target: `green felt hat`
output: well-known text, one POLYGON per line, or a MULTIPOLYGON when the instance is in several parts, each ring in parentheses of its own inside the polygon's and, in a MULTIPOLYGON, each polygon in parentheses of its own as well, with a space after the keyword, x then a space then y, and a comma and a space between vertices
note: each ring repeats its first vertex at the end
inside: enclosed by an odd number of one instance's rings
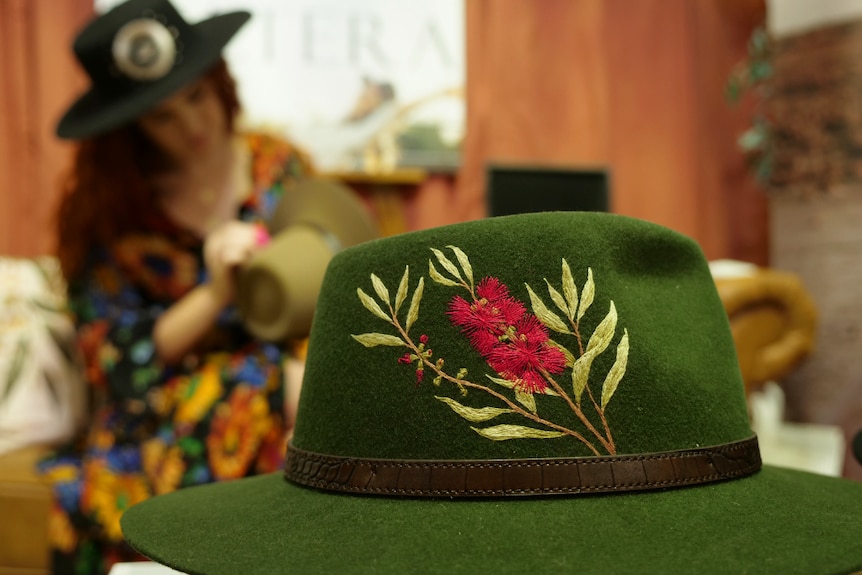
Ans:
POLYGON ((862 567, 862 483, 761 465, 727 318, 702 252, 692 240, 655 224, 604 213, 545 213, 492 218, 371 241, 338 253, 327 269, 313 323, 295 433, 284 472, 189 489, 151 499, 129 509, 122 518, 123 533, 136 550, 187 573, 577 573, 581 574, 670 573, 849 573, 862 567))

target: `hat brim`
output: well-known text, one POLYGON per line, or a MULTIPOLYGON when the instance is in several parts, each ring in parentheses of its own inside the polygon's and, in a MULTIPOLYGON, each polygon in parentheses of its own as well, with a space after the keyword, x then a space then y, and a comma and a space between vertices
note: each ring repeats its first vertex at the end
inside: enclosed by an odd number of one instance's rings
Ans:
POLYGON ((128 93, 119 97, 92 89, 80 96, 69 108, 57 124, 56 134, 62 139, 80 139, 94 136, 124 125, 201 75, 217 62, 225 45, 250 18, 250 12, 239 11, 215 16, 193 26, 195 34, 199 36, 196 50, 185 50, 183 60, 166 76, 150 84, 141 83, 128 93))
POLYGON ((764 465, 759 473, 743 479, 664 491, 571 497, 486 499, 478 500, 417 499, 334 494, 297 486, 274 474, 186 489, 147 500, 129 509, 121 518, 123 533, 132 546, 152 559, 189 574, 284 573, 518 573, 640 574, 645 573, 731 573, 786 574, 849 573, 862 568, 862 483, 764 465))

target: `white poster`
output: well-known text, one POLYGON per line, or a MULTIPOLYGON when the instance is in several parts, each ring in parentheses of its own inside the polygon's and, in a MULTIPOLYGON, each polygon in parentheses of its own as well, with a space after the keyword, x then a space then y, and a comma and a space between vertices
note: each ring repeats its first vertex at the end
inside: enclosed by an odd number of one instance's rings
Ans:
MULTIPOLYGON (((225 55, 238 82, 248 125, 276 128, 311 153, 320 169, 331 171, 390 169, 403 166, 450 169, 456 167, 464 128, 464 81, 465 75, 464 0, 172 0, 177 9, 192 23, 218 13, 241 9, 252 12, 252 19, 229 45, 225 55)), ((118 0, 95 0, 96 9, 101 12, 117 4, 118 0)))

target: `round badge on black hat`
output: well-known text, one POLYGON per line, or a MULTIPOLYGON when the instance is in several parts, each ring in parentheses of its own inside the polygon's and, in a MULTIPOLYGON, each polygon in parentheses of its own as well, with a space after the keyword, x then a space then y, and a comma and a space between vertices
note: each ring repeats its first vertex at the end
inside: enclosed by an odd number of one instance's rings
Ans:
POLYGON ((95 136, 126 124, 160 101, 202 75, 218 60, 225 45, 251 16, 248 12, 240 11, 215 16, 195 24, 189 24, 168 0, 129 0, 92 20, 77 36, 73 46, 76 57, 90 78, 91 87, 73 103, 58 123, 56 133, 60 138, 77 139, 95 136))
POLYGON ((166 75, 171 69, 176 61, 177 53, 177 46, 173 35, 169 29, 162 23, 150 18, 141 18, 128 23, 121 28, 115 36, 112 47, 112 54, 118 70, 130 78, 141 81, 156 80, 166 75))

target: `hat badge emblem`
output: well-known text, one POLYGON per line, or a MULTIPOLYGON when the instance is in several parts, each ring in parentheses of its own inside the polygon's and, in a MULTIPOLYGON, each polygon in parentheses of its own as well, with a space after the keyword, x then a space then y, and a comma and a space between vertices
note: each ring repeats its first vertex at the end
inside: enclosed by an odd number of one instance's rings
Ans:
POLYGON ((164 77, 172 68, 177 59, 177 44, 172 31, 159 21, 149 18, 140 18, 129 22, 122 27, 115 36, 112 47, 113 60, 118 70, 126 76, 138 81, 152 81, 164 77))

